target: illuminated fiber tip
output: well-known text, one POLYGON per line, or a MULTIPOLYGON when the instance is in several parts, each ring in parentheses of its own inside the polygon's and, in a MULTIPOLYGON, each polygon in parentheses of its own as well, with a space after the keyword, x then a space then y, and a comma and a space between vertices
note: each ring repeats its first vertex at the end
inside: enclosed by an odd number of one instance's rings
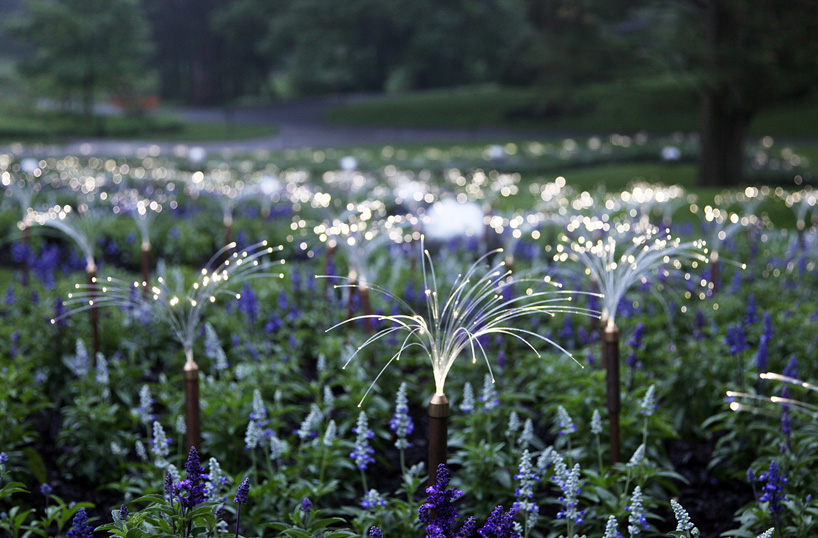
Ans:
POLYGON ((729 408, 733 411, 738 411, 741 409, 741 405, 737 402, 731 402, 729 408))

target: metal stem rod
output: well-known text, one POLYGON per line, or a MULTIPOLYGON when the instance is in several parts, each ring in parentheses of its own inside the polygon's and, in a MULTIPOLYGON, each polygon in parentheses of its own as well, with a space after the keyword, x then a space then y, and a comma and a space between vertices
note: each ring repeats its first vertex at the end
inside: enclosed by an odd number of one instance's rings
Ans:
POLYGON ((436 483, 438 465, 447 461, 447 434, 448 420, 451 414, 449 401, 444 394, 435 394, 431 399, 429 405, 429 415, 430 419, 429 434, 429 452, 428 463, 429 485, 436 483))
POLYGON ((619 340, 619 328, 615 325, 606 325, 603 335, 603 360, 606 370, 607 404, 609 419, 610 448, 611 465, 616 464, 620 459, 620 416, 621 402, 619 340))

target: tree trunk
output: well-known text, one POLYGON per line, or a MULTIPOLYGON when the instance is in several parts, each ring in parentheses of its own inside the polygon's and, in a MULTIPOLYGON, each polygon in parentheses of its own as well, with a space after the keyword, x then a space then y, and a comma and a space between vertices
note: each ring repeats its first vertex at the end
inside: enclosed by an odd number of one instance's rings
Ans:
POLYGON ((743 111, 740 95, 722 75, 728 66, 723 65, 723 50, 732 44, 739 27, 735 14, 726 3, 719 0, 706 0, 703 4, 705 39, 712 70, 700 92, 700 147, 698 181, 699 186, 720 187, 740 184, 743 180, 743 162, 744 140, 750 115, 743 111))
POLYGON ((740 184, 743 180, 744 141, 749 118, 748 114, 735 110, 729 103, 730 98, 722 92, 704 89, 700 98, 700 148, 698 182, 699 186, 721 187, 740 184))

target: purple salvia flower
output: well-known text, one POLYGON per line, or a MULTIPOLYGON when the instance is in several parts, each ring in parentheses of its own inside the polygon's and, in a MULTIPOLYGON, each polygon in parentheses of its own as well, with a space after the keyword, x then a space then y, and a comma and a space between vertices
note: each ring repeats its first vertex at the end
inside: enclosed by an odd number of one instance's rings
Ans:
POLYGON ((370 489, 364 496, 360 503, 361 507, 368 510, 380 507, 385 507, 387 503, 383 496, 375 489, 370 489))
POLYGON ((484 538, 520 538, 520 534, 514 531, 514 516, 516 513, 516 509, 512 508, 505 514, 503 506, 499 505, 493 510, 485 525, 477 531, 480 536, 484 538))
POLYGON ((164 491, 166 499, 170 502, 174 501, 173 500, 173 496, 174 488, 173 477, 170 472, 166 474, 164 485, 164 491))
POLYGON ((784 488, 788 481, 785 477, 781 475, 776 461, 772 460, 767 472, 762 474, 759 478, 760 481, 765 483, 762 489, 763 492, 759 500, 762 502, 769 502, 769 512, 775 517, 783 511, 782 501, 787 500, 787 498, 784 494, 784 488))
POLYGON ((731 282, 731 294, 735 294, 739 293, 741 286, 742 277, 741 272, 737 271, 733 276, 731 282))
POLYGON ((94 528, 88 524, 88 517, 84 508, 80 508, 75 514, 72 521, 72 526, 67 534, 67 538, 93 538, 93 534, 94 528))
POLYGON ((473 516, 469 516, 464 522, 461 528, 456 535, 455 538, 468 538, 472 537, 475 533, 477 526, 476 520, 473 516))
POLYGON ((584 326, 579 326, 577 332, 580 345, 589 345, 592 341, 591 335, 587 331, 584 326))
POLYGON ((372 526, 369 530, 368 534, 369 538, 383 538, 383 536, 382 531, 376 526, 372 526))
POLYGON ((189 456, 185 464, 186 478, 174 486, 174 491, 182 506, 186 508, 194 508, 205 501, 206 493, 206 481, 207 475, 200 463, 199 456, 194 446, 190 448, 189 456))
POLYGON ((730 353, 733 355, 737 355, 747 350, 749 347, 746 341, 746 337, 744 328, 740 323, 734 325, 728 326, 725 342, 729 347, 730 353))
POLYGON ((10 347, 9 354, 12 359, 16 357, 17 355, 19 342, 21 337, 20 331, 15 331, 12 335, 10 341, 10 347))
POLYGON ((237 493, 234 499, 234 503, 238 503, 235 533, 237 538, 239 535, 239 528, 241 513, 241 507, 247 503, 248 499, 248 494, 250 485, 249 480, 249 476, 242 481, 237 490, 237 493))
POLYGON ((425 527, 427 537, 452 538, 455 521, 459 516, 454 507, 454 502, 462 496, 462 492, 456 488, 448 489, 451 478, 449 471, 444 464, 439 464, 437 471, 437 478, 435 483, 427 488, 427 502, 420 506, 418 513, 418 519, 425 527))
POLYGON ((250 485, 249 477, 243 480, 240 484, 237 490, 237 493, 234 499, 234 503, 241 505, 246 505, 248 501, 248 496, 250 485))
POLYGON ((276 312, 273 312, 270 317, 268 321, 265 325, 265 332, 270 335, 279 331, 283 325, 283 323, 281 319, 276 312))
POLYGON ((695 319, 694 328, 694 337, 697 339, 703 339, 705 335, 703 330, 706 325, 706 319, 703 312, 701 308, 697 308, 695 319))
POLYGON ((794 378, 798 378, 798 365, 797 360, 794 354, 791 356, 789 361, 783 372, 783 375, 794 378))
POLYGON ((119 517, 120 521, 126 521, 129 515, 129 511, 126 505, 122 504, 119 511, 119 517))
POLYGON ((629 512, 628 523, 628 531, 631 537, 640 534, 643 529, 647 530, 649 526, 644 513, 643 500, 642 494, 640 486, 636 486, 630 498, 629 504, 625 509, 629 512))
POLYGON ((577 462, 564 480, 556 480, 560 486, 564 496, 559 497, 559 501, 563 503, 564 507, 556 515, 557 519, 567 518, 572 520, 578 525, 583 523, 583 519, 584 511, 577 510, 578 502, 578 497, 581 492, 579 484, 581 468, 577 462))
POLYGON ((615 515, 611 515, 607 521, 605 530, 603 538, 618 538, 622 536, 617 529, 617 520, 615 515))
POLYGON ((637 350, 641 348, 643 344, 643 340, 644 330, 645 326, 643 322, 639 322, 635 327, 630 339, 625 343, 629 346, 635 350, 637 350))
POLYGON ((374 450, 369 444, 369 439, 375 436, 371 429, 369 429, 367 417, 365 411, 361 411, 358 418, 356 427, 352 429, 356 436, 356 440, 353 450, 349 457, 354 460, 358 469, 365 470, 369 464, 375 461, 373 457, 374 450))
POLYGON ((756 367, 758 372, 762 373, 766 372, 767 368, 768 360, 768 340, 766 336, 762 335, 759 344, 756 356, 756 367))
POLYGON ((774 334, 774 330, 772 322, 772 317, 769 312, 765 312, 763 320, 763 327, 762 334, 768 341, 772 341, 774 334))
POLYGON ((572 341, 574 336, 572 320, 571 316, 566 316, 564 319, 563 326, 559 333, 560 338, 564 341, 572 341))
POLYGON ((744 319, 744 325, 752 325, 758 321, 756 310, 756 303, 755 299, 754 294, 750 294, 748 297, 747 307, 744 319))
MULTIPOLYGON (((786 404, 782 404, 781 426, 785 441, 784 446, 782 446, 782 451, 791 449, 790 443, 790 439, 792 432, 792 427, 790 415, 790 406, 786 404)), ((782 397, 787 398, 789 395, 786 386, 782 392, 782 397), (784 394, 786 390, 787 394, 784 394)))
POLYGON ((413 422, 411 418, 408 414, 408 409, 407 386, 405 382, 402 382, 396 395, 395 412, 389 422, 390 429, 395 432, 397 439, 394 445, 400 450, 407 448, 412 445, 405 439, 413 432, 414 428, 413 422))
POLYGON ((311 501, 308 497, 304 497, 301 504, 301 509, 305 514, 309 514, 313 509, 313 505, 311 501))
POLYGON ((238 307, 240 312, 244 313, 248 321, 251 325, 254 324, 258 316, 258 301, 256 295, 248 283, 245 283, 240 294, 238 307))
POLYGON ((17 264, 23 263, 24 261, 30 263, 31 258, 31 254, 30 250, 24 243, 14 242, 11 246, 12 261, 17 264))
POLYGON ((534 501, 534 489, 539 478, 536 470, 531 462, 531 454, 526 448, 522 453, 518 469, 519 472, 513 478, 520 482, 515 491, 516 500, 513 506, 514 510, 524 512, 526 516, 539 513, 539 507, 534 501))
POLYGON ((54 315, 52 319, 56 320, 53 322, 57 327, 61 328, 65 328, 67 325, 65 318, 67 311, 63 302, 60 298, 55 299, 54 315))

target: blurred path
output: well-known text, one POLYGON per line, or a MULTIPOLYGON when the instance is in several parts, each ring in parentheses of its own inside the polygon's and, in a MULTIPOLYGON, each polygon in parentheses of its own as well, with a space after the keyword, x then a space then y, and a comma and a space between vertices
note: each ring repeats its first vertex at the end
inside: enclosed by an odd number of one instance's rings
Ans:
MULTIPOLYGON (((411 143, 471 141, 499 142, 530 137, 561 136, 559 133, 520 129, 486 128, 418 128, 332 125, 323 120, 323 115, 330 107, 370 97, 364 95, 326 97, 289 101, 262 107, 229 109, 229 116, 235 123, 257 123, 275 126, 278 130, 276 134, 265 138, 218 142, 169 142, 145 140, 120 140, 79 138, 62 145, 43 145, 27 147, 25 153, 40 155, 82 154, 87 155, 134 155, 151 147, 154 154, 157 149, 163 154, 177 150, 181 146, 198 146, 210 151, 243 152, 262 150, 272 151, 286 149, 398 144, 411 143)), ((189 121, 225 121, 228 116, 227 109, 198 109, 188 108, 177 111, 189 121)), ((0 151, 15 151, 14 146, 0 147, 0 151)))

